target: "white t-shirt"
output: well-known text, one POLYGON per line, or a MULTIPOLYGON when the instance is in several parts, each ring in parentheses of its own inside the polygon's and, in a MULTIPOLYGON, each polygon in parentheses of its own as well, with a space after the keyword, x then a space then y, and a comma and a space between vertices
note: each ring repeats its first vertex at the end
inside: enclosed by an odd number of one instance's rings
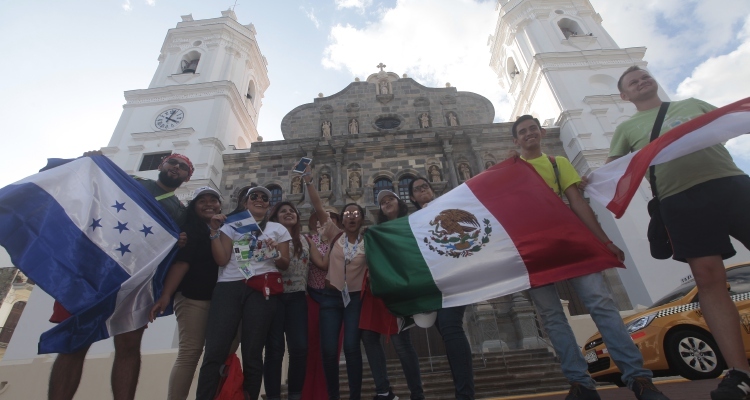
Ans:
MULTIPOLYGON (((245 280, 245 277, 239 269, 241 263, 256 275, 271 272, 279 272, 276 267, 273 259, 267 259, 263 261, 257 262, 252 259, 248 260, 238 261, 234 255, 235 249, 239 245, 247 245, 248 241, 251 245, 254 239, 250 233, 241 234, 228 225, 224 225, 219 229, 233 241, 233 253, 228 264, 219 268, 218 282, 228 282, 240 280, 245 280)), ((290 241, 291 237, 288 231, 283 225, 273 222, 267 222, 265 229, 258 239, 259 242, 269 238, 278 243, 290 241)), ((256 249, 255 252, 265 252, 268 247, 261 247, 261 249, 256 249)), ((250 245, 254 248, 256 246, 250 245)))

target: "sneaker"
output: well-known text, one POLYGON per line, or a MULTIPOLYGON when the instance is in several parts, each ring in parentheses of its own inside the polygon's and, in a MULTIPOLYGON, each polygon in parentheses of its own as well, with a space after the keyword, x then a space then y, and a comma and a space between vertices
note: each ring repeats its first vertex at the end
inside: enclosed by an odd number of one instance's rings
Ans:
POLYGON ((602 400, 595 389, 590 389, 578 383, 572 383, 570 390, 568 394, 565 398, 565 400, 602 400))
POLYGON ((719 384, 716 390, 711 392, 711 400, 736 400, 750 399, 750 378, 746 373, 732 369, 727 372, 722 380, 719 384))
POLYGON ((378 394, 377 393, 373 400, 399 400, 399 397, 394 394, 391 387, 390 389, 389 387, 389 391, 387 395, 382 395, 378 394))
POLYGON ((642 400, 668 400, 670 399, 657 389, 650 378, 642 377, 634 378, 631 388, 634 392, 637 399, 642 400))

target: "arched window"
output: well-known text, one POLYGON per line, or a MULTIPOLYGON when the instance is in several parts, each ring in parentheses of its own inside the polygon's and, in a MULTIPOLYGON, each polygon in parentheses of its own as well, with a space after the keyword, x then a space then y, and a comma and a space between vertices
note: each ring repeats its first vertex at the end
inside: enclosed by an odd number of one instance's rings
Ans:
POLYGON ((248 85, 248 87, 246 95, 246 104, 250 105, 254 102, 256 95, 256 90, 255 85, 253 80, 251 80, 248 85))
POLYGON ((507 72, 509 76, 511 81, 520 73, 515 62, 513 58, 508 58, 506 65, 507 69, 507 72))
POLYGON ((400 198, 408 204, 409 200, 409 192, 408 188, 410 183, 414 178, 413 176, 409 175, 405 175, 400 178, 398 186, 398 194, 400 198))
POLYGON ((393 186, 392 182, 389 178, 383 177, 376 180, 375 179, 373 190, 373 194, 375 201, 377 201, 377 197, 379 192, 384 189, 391 190, 393 190, 393 186))
POLYGON ((270 205, 270 206, 274 206, 281 201, 282 201, 282 189, 277 185, 270 185, 266 188, 271 192, 270 205))
POLYGON ((192 51, 184 55, 180 63, 180 68, 179 73, 194 73, 196 72, 201 55, 198 51, 192 51))
POLYGON ((585 35, 578 23, 570 19, 566 18, 563 18, 558 21, 558 25, 567 40, 570 36, 576 36, 585 35))

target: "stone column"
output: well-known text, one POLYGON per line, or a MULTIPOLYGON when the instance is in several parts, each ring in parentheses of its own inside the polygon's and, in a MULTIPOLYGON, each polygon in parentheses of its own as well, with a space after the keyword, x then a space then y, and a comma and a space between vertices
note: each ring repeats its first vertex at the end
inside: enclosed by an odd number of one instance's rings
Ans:
POLYGON ((473 133, 467 135, 470 139, 470 144, 474 160, 473 170, 475 171, 474 175, 475 175, 485 170, 482 160, 481 153, 481 145, 478 141, 479 134, 473 133))
POLYGON ((528 300, 520 293, 516 293, 512 295, 513 303, 510 313, 511 319, 516 330, 518 340, 515 347, 519 349, 546 348, 547 346, 540 338, 537 330, 535 309, 529 300, 528 300))
POLYGON ((455 164, 452 153, 453 151, 451 143, 453 136, 451 133, 446 133, 438 135, 443 142, 443 151, 447 161, 447 168, 444 168, 444 174, 447 170, 449 176, 448 177, 448 181, 453 189, 458 186, 458 182, 456 169, 455 164))
POLYGON ((336 153, 334 157, 335 162, 334 181, 333 191, 335 198, 335 205, 343 205, 345 202, 345 194, 343 181, 342 176, 343 178, 343 149, 336 149, 336 153))

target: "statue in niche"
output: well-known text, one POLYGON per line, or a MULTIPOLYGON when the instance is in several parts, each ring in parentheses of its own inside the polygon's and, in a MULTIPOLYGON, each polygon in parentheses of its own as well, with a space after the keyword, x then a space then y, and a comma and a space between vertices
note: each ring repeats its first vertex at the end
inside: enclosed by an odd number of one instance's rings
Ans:
POLYGON ((430 181, 433 183, 437 182, 441 182, 442 180, 440 168, 436 165, 432 165, 429 169, 429 171, 430 181))
POLYGON ((349 124, 349 133, 352 134, 358 134, 358 123, 357 119, 352 119, 349 124))
POLYGON ((357 172, 351 172, 349 176, 349 187, 352 189, 358 189, 361 187, 361 183, 360 176, 357 172))
POLYGON ((292 194, 298 194, 302 193, 301 182, 301 181, 300 177, 294 177, 292 180, 292 194))
POLYGON ((381 95, 388 94, 389 92, 388 86, 388 82, 386 81, 381 81, 380 84, 380 93, 381 95))
POLYGON ((452 112, 449 112, 447 116, 449 124, 449 126, 458 126, 458 123, 456 114, 452 112))
POLYGON ((471 178, 471 174, 469 166, 465 163, 463 163, 459 165, 459 172, 461 176, 462 181, 465 181, 471 178))
POLYGON ((327 121, 324 121, 321 126, 322 132, 324 138, 331 138, 331 122, 327 121))
POLYGON ((423 128, 428 128, 429 126, 429 114, 427 113, 422 113, 419 118, 420 122, 420 127, 423 128))
POLYGON ((325 192, 330 191, 330 178, 327 174, 323 174, 320 179, 320 190, 321 192, 325 192))
POLYGON ((485 165, 485 169, 489 169, 491 167, 495 165, 495 163, 493 161, 489 160, 487 161, 486 161, 485 165))

